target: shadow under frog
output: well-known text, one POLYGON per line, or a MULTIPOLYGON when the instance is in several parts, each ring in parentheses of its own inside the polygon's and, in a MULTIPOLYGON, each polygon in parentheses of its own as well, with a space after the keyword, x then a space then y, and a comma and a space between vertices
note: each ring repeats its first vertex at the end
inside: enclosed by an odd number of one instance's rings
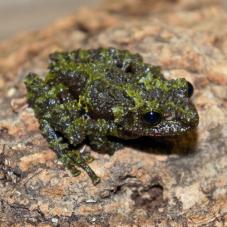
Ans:
POLYGON ((137 139, 125 141, 121 141, 125 146, 137 149, 143 152, 156 154, 163 155, 167 155, 176 154, 180 156, 185 156, 191 154, 192 154, 196 151, 197 141, 197 130, 193 130, 189 133, 187 133, 183 135, 181 135, 170 137, 142 137, 137 139))
POLYGON ((133 145, 151 144, 157 150, 163 150, 168 153, 176 153, 180 146, 192 140, 181 140, 181 136, 191 131, 197 127, 199 120, 198 112, 190 99, 193 93, 193 87, 189 82, 182 78, 174 80, 166 80, 161 72, 161 68, 145 63, 140 55, 131 53, 127 50, 121 50, 114 48, 100 48, 89 50, 76 50, 71 52, 55 53, 50 55, 49 71, 43 80, 34 72, 26 76, 25 82, 28 93, 27 97, 30 105, 34 110, 36 116, 39 121, 41 130, 48 143, 68 169, 75 175, 79 174, 77 167, 84 169, 91 178, 93 183, 97 184, 100 180, 88 164, 93 158, 78 149, 86 142, 95 150, 110 154, 124 147, 124 143, 133 145), (149 144, 138 142, 141 137, 149 137, 149 144), (174 141, 178 141, 175 148, 168 145, 174 141))

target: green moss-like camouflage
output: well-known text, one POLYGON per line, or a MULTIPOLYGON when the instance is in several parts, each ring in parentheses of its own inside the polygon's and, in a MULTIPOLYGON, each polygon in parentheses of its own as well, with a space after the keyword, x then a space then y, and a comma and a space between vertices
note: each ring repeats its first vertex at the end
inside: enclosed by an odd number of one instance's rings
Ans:
POLYGON ((31 73, 26 77, 25 82, 28 93, 28 102, 33 109, 40 123, 40 127, 50 146, 54 150, 64 163, 75 175, 79 174, 77 167, 84 169, 90 176, 94 184, 98 183, 99 179, 87 164, 92 158, 80 152, 78 148, 86 141, 93 149, 102 151, 110 154, 116 150, 122 148, 122 144, 110 139, 114 137, 125 139, 132 139, 144 136, 157 136, 176 135, 181 134, 195 128, 198 124, 198 114, 194 106, 190 101, 188 93, 188 83, 185 79, 167 80, 163 77, 159 67, 144 63, 141 56, 137 54, 133 54, 126 50, 120 50, 113 48, 101 48, 92 50, 76 50, 71 52, 59 53, 54 53, 50 55, 49 71, 43 81, 37 74, 31 73), (159 123, 155 125, 145 121, 143 115, 153 111, 157 112, 162 116, 159 123))

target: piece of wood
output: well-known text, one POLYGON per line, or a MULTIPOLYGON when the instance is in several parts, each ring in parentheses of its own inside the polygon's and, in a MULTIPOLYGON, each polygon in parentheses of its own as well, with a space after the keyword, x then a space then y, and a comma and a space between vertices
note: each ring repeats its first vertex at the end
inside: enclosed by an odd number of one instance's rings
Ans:
POLYGON ((91 225, 104 226, 227 226, 227 76, 227 14, 219 1, 205 0, 198 1, 190 0, 179 0, 147 1, 143 0, 123 1, 110 1, 97 9, 82 10, 74 16, 63 20, 45 30, 19 36, 0 45, 0 209, 0 226, 8 226, 12 224, 16 226, 87 226, 91 225), (198 130, 185 136, 155 140, 151 139, 144 145, 140 140, 140 147, 127 148, 117 151, 112 157, 92 151, 92 155, 97 159, 90 165, 102 179, 100 184, 93 186, 87 175, 83 173, 78 177, 74 177, 58 162, 54 153, 48 147, 47 143, 40 133, 37 121, 32 110, 26 105, 26 90, 22 80, 29 70, 42 74, 46 72, 48 54, 56 50, 70 50, 78 48, 94 48, 99 46, 125 48, 141 54, 146 62, 161 65, 167 78, 184 77, 195 85, 194 102, 198 108, 200 119, 198 130))

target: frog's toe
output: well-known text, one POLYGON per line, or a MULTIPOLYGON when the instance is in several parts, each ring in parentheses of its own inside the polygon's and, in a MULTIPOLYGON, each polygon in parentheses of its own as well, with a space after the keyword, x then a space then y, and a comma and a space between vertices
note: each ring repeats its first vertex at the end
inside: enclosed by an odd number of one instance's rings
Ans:
POLYGON ((96 159, 89 154, 83 154, 83 159, 84 159, 86 163, 90 163, 94 161, 96 159))
POLYGON ((72 174, 74 177, 75 175, 75 177, 80 175, 81 171, 74 166, 72 168, 68 168, 72 174))

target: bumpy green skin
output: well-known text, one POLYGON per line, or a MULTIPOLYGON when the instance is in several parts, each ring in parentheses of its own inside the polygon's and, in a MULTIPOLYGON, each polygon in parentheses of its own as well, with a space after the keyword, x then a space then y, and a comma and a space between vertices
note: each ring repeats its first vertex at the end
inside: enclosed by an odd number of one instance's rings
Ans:
POLYGON ((86 156, 77 149, 85 140, 90 144, 92 148, 104 152, 112 153, 116 150, 122 148, 122 144, 118 142, 114 142, 111 138, 115 137, 123 139, 131 139, 143 136, 157 136, 178 135, 195 128, 198 124, 199 119, 198 114, 194 106, 190 101, 188 95, 188 83, 185 79, 167 80, 163 77, 159 67, 150 65, 143 62, 141 56, 137 54, 133 54, 126 50, 120 50, 113 48, 102 48, 91 50, 79 50, 63 53, 55 53, 50 55, 49 71, 44 80, 40 79, 38 75, 32 73, 27 76, 25 82, 28 93, 28 100, 36 115, 39 120, 41 129, 44 135, 47 139, 51 148, 54 149, 63 162, 75 175, 79 174, 76 166, 83 168, 90 176, 94 184, 98 183, 99 179, 87 164, 92 159, 88 156, 86 156), (159 112, 162 116, 161 122, 155 126, 144 121, 144 114, 151 111, 159 112))

